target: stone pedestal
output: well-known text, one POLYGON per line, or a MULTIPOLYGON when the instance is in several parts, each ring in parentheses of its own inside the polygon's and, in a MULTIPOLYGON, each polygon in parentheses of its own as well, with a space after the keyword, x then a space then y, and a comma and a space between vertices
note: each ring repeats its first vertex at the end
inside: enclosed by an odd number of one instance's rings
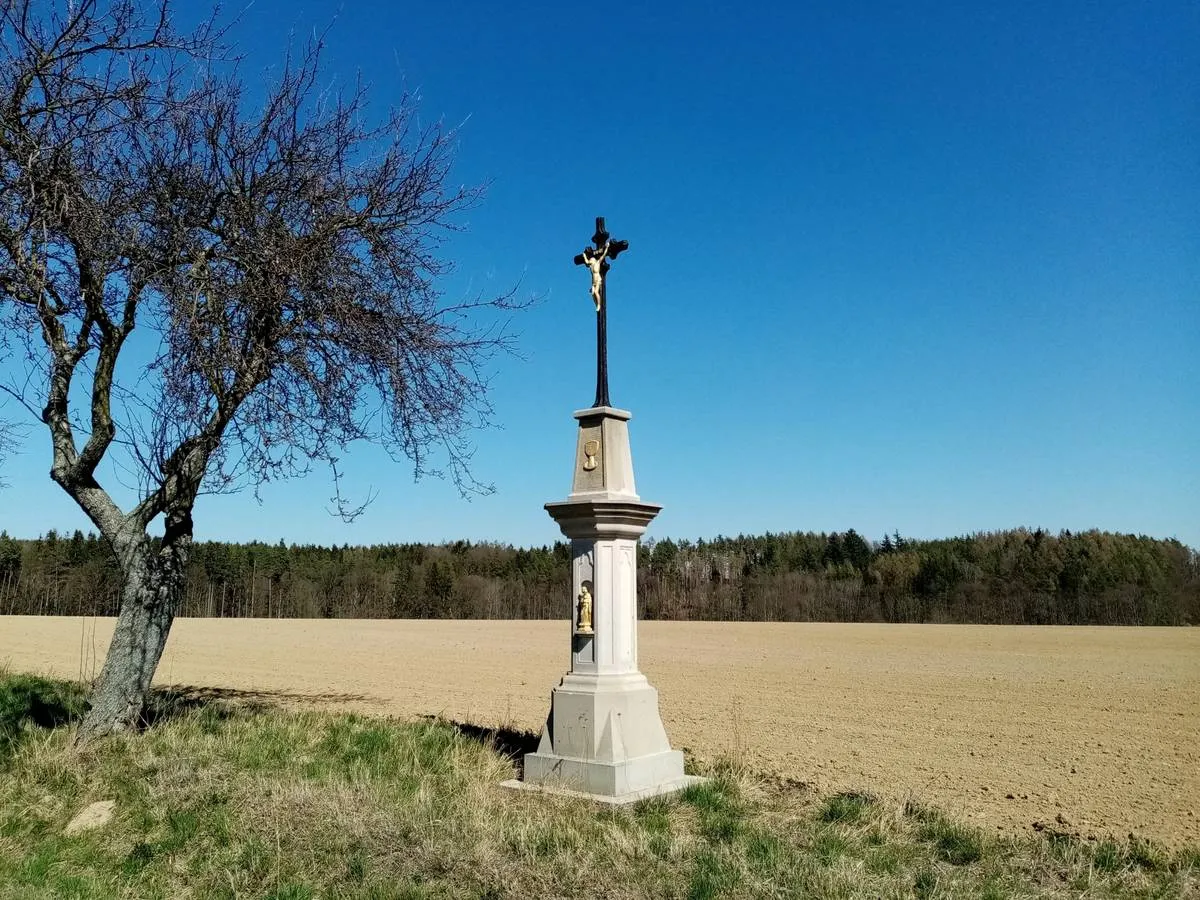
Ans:
POLYGON ((658 711, 658 695, 637 667, 637 539, 662 507, 642 502, 635 489, 627 426, 631 413, 609 407, 596 407, 575 412, 579 425, 572 492, 566 500, 545 505, 571 544, 573 605, 570 670, 552 692, 551 709, 537 752, 525 756, 523 782, 509 782, 515 786, 583 793, 603 802, 622 803, 676 790, 701 779, 684 775, 682 753, 671 749, 658 711), (580 596, 590 596, 590 620, 580 596))

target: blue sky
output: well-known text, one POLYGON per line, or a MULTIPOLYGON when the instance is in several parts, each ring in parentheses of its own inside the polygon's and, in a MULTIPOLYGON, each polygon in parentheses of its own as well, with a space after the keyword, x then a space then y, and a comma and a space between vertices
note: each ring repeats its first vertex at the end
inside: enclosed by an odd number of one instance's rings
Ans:
MULTIPOLYGON (((447 298, 512 287, 540 300, 513 321, 522 357, 498 361, 491 396, 499 427, 476 434, 475 475, 497 490, 465 502, 450 483, 420 481, 369 446, 346 457, 350 496, 379 492, 368 512, 349 526, 325 512, 332 486, 321 472, 263 493, 201 498, 195 517, 198 538, 347 543, 472 539, 543 545, 559 537, 541 505, 569 491, 576 409, 589 405, 594 387, 594 320, 585 271, 571 265, 600 214, 631 247, 611 271, 609 332, 612 403, 629 409, 638 492, 665 507, 649 534, 662 537, 855 528, 874 540, 889 532, 931 537, 1022 525, 1145 533, 1200 544, 1200 5, 1187 3, 805 4, 627 3, 599 13, 577 4, 259 2, 249 5, 233 32, 252 74, 276 62, 290 38, 330 24, 327 72, 349 82, 361 70, 380 109, 406 90, 420 93, 423 118, 463 126, 454 180, 491 186, 445 249, 457 269, 443 284, 447 298)), ((33 429, 0 494, 0 527, 20 536, 87 525, 48 477, 49 439, 33 429)))

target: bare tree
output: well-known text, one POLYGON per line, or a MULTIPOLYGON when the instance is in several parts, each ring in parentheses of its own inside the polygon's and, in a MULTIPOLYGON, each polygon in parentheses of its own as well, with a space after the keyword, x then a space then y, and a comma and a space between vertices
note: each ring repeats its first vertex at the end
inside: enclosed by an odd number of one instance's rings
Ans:
POLYGON ((117 627, 78 737, 82 742, 136 723, 181 599, 197 495, 301 473, 316 461, 335 467, 348 443, 367 438, 412 461, 418 475, 438 470, 470 490, 468 431, 488 420, 483 364, 507 343, 501 326, 479 312, 511 308, 508 297, 444 304, 434 282, 447 269, 436 253, 449 216, 477 199, 478 191, 446 186, 453 134, 419 125, 410 99, 371 127, 361 86, 339 92, 318 84, 318 43, 282 64, 261 102, 250 107, 234 64, 213 57, 220 37, 211 21, 184 35, 172 27, 166 0, 148 14, 128 0, 78 0, 63 12, 39 10, 33 0, 0 0, 0 327, 23 339, 26 381, 7 386, 47 426, 53 447, 52 479, 77 502, 112 547, 124 577, 117 627), (135 473, 133 500, 119 506, 110 480, 119 472, 135 473))

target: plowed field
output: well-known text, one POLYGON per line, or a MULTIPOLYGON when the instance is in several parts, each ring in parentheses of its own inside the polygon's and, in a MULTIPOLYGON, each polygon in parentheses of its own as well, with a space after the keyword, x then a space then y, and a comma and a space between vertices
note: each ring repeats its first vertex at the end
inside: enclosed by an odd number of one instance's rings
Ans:
MULTIPOLYGON (((1200 844, 1200 629, 683 623, 641 623, 641 668, 659 689, 662 715, 673 743, 704 759, 731 753, 761 770, 812 783, 820 790, 863 789, 898 797, 914 796, 994 832, 1026 832, 1036 823, 1086 835, 1138 833, 1173 845, 1200 844)), ((396 716, 436 714, 461 722, 540 729, 554 687, 569 662, 566 622, 230 620, 189 619, 176 622, 157 682, 263 694, 289 703, 331 705, 396 716)), ((0 667, 71 677, 92 675, 102 660, 113 623, 104 619, 0 617, 0 667)))

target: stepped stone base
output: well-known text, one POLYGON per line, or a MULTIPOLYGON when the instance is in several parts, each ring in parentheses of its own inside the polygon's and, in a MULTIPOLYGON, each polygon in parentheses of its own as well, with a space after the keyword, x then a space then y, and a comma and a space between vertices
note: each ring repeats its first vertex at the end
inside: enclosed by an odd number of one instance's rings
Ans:
POLYGON ((537 752, 525 755, 523 788, 584 795, 602 802, 621 804, 679 790, 704 779, 685 775, 683 753, 671 749, 659 713, 657 692, 640 672, 606 676, 569 673, 552 693, 551 710, 537 752))

